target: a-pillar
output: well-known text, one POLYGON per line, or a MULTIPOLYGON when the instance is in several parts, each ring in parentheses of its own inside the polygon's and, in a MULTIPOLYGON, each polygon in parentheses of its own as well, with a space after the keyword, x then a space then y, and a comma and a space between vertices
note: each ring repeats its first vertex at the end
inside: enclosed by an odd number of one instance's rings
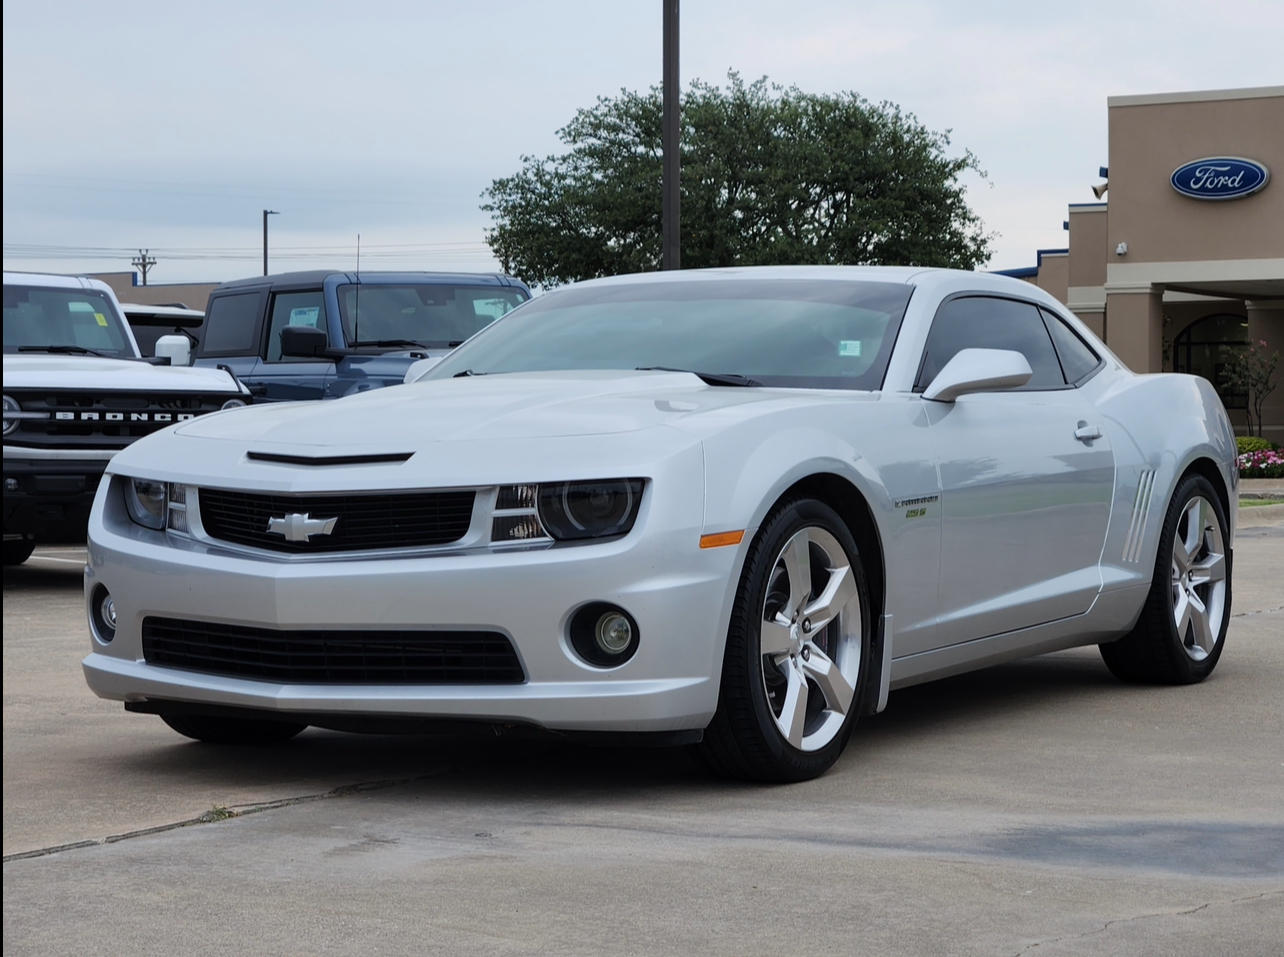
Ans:
POLYGON ((1114 292, 1107 287, 1105 325, 1108 346, 1129 368, 1138 373, 1160 372, 1162 366, 1163 286, 1153 286, 1114 292))
MULTIPOLYGON (((1267 354, 1277 352, 1284 356, 1284 303, 1279 300, 1256 300, 1246 302, 1249 342, 1259 344, 1264 341, 1267 354)), ((1275 372, 1278 383, 1274 391, 1267 398, 1263 407, 1262 436, 1278 444, 1284 445, 1284 357, 1275 372)))

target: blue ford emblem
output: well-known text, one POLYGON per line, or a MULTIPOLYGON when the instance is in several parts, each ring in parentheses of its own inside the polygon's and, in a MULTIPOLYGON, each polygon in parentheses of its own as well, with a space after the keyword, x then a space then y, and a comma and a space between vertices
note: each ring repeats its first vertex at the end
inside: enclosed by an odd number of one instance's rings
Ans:
POLYGON ((1239 198, 1255 193, 1267 184, 1270 174, 1264 165, 1248 159, 1229 157, 1215 157, 1193 161, 1180 167, 1171 174, 1171 183, 1174 189, 1186 196, 1206 200, 1226 200, 1239 198))

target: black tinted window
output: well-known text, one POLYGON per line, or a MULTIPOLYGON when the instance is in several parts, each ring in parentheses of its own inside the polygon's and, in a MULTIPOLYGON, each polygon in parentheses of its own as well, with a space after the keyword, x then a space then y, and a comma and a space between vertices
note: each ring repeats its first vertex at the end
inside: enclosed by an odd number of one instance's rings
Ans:
POLYGON ((925 359, 915 388, 924 389, 956 353, 968 347, 1017 351, 1026 356, 1033 373, 1032 378, 1022 389, 1026 391, 1060 388, 1065 384, 1060 365, 1039 311, 1034 305, 1017 301, 986 297, 967 297, 947 301, 937 312, 928 338, 925 359))
POLYGON ((1090 348, 1063 320, 1051 313, 1044 311, 1044 315, 1061 363, 1066 380, 1071 383, 1079 382, 1099 365, 1100 359, 1090 348))
POLYGON ((257 292, 221 296, 211 300, 206 317, 203 355, 251 355, 258 352, 258 318, 261 295, 257 292))

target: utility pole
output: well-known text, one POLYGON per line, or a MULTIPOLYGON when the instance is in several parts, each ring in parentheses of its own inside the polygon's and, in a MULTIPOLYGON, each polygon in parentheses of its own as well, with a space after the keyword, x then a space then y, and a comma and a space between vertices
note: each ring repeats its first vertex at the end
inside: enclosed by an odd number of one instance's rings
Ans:
POLYGON ((679 29, 679 0, 663 0, 663 107, 662 130, 663 173, 662 178, 662 270, 680 270, 680 128, 679 29))
POLYGON ((138 256, 131 260, 131 265, 141 270, 142 276, 142 286, 148 286, 148 275, 150 268, 157 264, 157 260, 153 257, 149 257, 149 250, 144 249, 140 249, 138 256))
POLYGON ((278 211, 263 209, 263 275, 268 276, 268 217, 271 215, 279 215, 278 211))

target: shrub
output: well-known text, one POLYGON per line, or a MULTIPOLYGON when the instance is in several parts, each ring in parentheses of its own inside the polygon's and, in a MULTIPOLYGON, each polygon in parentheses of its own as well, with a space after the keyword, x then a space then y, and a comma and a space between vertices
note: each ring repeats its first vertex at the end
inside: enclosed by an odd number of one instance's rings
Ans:
POLYGON ((1241 478, 1251 479, 1256 478, 1284 478, 1284 454, 1276 450, 1270 449, 1250 452, 1238 456, 1238 465, 1241 478))
POLYGON ((1237 451, 1240 455, 1256 452, 1273 450, 1278 449, 1277 445, 1266 439, 1255 436, 1240 436, 1236 438, 1237 451))

